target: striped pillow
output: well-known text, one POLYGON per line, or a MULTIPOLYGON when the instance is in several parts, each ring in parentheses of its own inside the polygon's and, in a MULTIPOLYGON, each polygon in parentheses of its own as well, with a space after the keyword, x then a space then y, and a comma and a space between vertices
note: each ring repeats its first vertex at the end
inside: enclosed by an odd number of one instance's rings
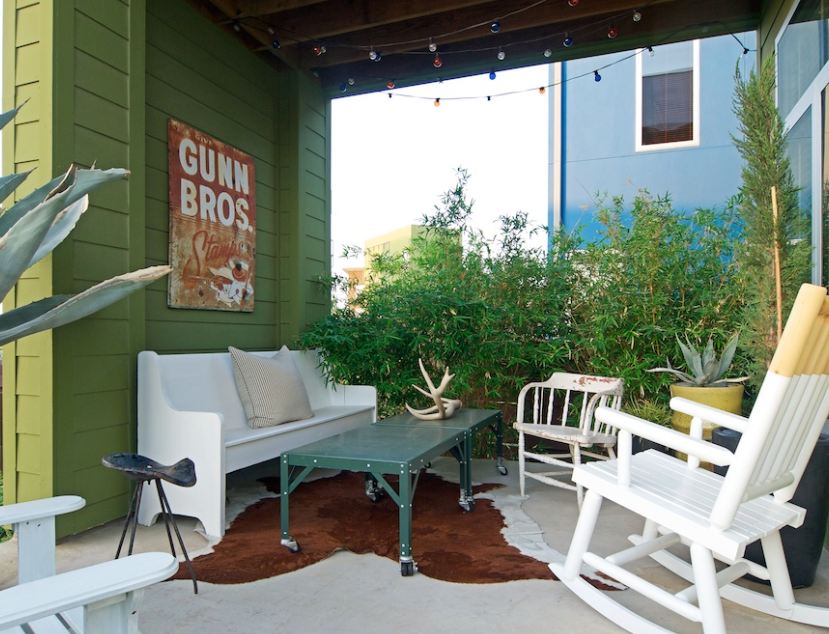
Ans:
POLYGON ((283 346, 273 357, 263 357, 251 354, 232 347, 228 348, 232 360, 235 383, 250 427, 259 428, 278 425, 283 423, 310 418, 313 414, 305 387, 301 377, 287 347, 283 346))

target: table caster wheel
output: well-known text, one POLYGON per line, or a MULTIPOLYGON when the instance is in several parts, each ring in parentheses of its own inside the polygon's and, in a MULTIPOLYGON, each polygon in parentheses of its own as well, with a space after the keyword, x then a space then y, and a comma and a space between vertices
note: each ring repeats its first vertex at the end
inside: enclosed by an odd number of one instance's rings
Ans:
POLYGON ((289 549, 292 553, 297 553, 301 551, 301 546, 292 538, 287 539, 281 539, 281 545, 289 549))
POLYGON ((506 466, 502 465, 497 465, 497 469, 500 474, 500 475, 504 476, 508 475, 508 471, 506 466))
POLYGON ((415 571, 414 561, 407 561, 405 562, 401 562, 400 567, 401 565, 401 576, 413 576, 415 571))
POLYGON ((371 478, 367 478, 365 484, 365 493, 368 498, 371 502, 376 503, 383 497, 384 491, 382 487, 378 486, 377 482, 371 478))

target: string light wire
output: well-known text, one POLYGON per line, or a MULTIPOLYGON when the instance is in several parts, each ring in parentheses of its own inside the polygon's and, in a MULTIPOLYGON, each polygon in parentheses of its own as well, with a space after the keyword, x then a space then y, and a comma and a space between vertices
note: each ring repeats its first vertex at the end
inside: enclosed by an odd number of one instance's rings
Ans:
MULTIPOLYGON (((493 98, 510 96, 537 91, 541 88, 552 88, 586 77, 595 77, 597 73, 627 61, 652 50, 656 46, 663 45, 687 30, 689 27, 684 27, 667 35, 658 42, 635 50, 620 58, 579 74, 570 76, 563 80, 556 81, 541 87, 535 86, 524 89, 517 89, 484 95, 470 95, 441 97, 441 101, 459 101, 485 99, 489 100, 493 98)), ((393 96, 403 98, 427 100, 433 101, 437 98, 433 96, 419 95, 408 93, 394 92, 393 96)), ((744 55, 757 49, 749 49, 732 33, 728 33, 739 43, 744 55)), ((721 22, 709 22, 697 26, 707 26, 721 24, 721 22)))

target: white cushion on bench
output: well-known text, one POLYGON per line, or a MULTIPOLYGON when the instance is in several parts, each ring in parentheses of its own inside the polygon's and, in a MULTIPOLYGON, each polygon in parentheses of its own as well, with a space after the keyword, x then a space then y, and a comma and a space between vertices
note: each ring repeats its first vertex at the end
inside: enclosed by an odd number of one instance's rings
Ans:
POLYGON ((230 447, 249 442, 254 442, 260 439, 294 432, 298 430, 322 424, 337 419, 363 412, 371 412, 373 408, 369 406, 332 406, 318 409, 311 418, 268 427, 243 429, 237 428, 225 430, 224 443, 226 447, 230 447))

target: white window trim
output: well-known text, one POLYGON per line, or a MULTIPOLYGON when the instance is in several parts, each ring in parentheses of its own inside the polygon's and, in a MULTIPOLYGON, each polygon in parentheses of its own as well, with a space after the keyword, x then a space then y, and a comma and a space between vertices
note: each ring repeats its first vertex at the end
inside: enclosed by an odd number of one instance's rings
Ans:
MULTIPOLYGON (((784 134, 787 134, 806 112, 811 108, 811 152, 812 172, 811 176, 812 194, 811 206, 812 276, 812 283, 821 285, 823 276, 823 249, 829 245, 823 245, 823 203, 822 199, 823 189, 822 167, 823 159, 822 103, 821 96, 824 88, 829 89, 829 61, 820 70, 803 92, 788 114, 784 113, 784 134)), ((775 75, 779 77, 778 56, 779 44, 784 32, 789 25, 801 0, 795 0, 790 7, 785 20, 775 38, 775 75)), ((776 81, 775 86, 775 102, 779 107, 779 96, 776 81)))
POLYGON ((649 152, 694 147, 699 147, 700 141, 700 40, 693 40, 692 53, 693 126, 693 139, 686 141, 656 144, 642 144, 642 79, 643 75, 642 58, 646 51, 645 48, 635 57, 635 115, 634 119, 635 129, 635 152, 649 152))

